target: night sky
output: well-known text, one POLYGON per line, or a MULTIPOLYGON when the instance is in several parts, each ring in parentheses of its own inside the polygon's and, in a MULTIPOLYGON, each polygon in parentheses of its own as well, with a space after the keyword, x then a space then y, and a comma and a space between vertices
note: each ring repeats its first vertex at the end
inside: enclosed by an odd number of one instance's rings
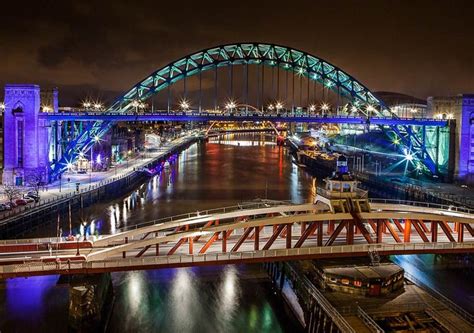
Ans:
POLYGON ((36 2, 20 1, 8 1, 9 5, 3 3, 0 18, 0 84, 11 83, 36 83, 46 88, 56 86, 60 88, 60 101, 62 105, 75 104, 87 95, 110 100, 156 69, 189 53, 205 48, 226 43, 252 41, 275 43, 300 49, 320 57, 338 66, 365 84, 373 91, 396 91, 424 98, 430 95, 441 95, 474 92, 474 1, 391 1, 387 0, 367 1, 215 1, 106 1, 62 1, 45 0, 36 2))

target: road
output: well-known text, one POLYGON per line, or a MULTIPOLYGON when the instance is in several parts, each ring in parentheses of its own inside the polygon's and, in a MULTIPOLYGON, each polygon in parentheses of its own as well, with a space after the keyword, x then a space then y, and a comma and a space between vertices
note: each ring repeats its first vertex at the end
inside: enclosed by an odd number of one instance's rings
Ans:
MULTIPOLYGON (((46 204, 50 204, 51 201, 60 199, 72 194, 76 193, 76 183, 80 183, 79 190, 84 191, 99 186, 103 183, 122 177, 144 166, 154 160, 166 154, 175 147, 190 139, 191 136, 182 136, 172 141, 164 144, 155 151, 133 157, 128 161, 115 166, 106 171, 87 173, 89 174, 80 174, 69 172, 64 173, 61 180, 58 180, 48 185, 40 191, 40 195, 41 199, 39 203, 31 203, 25 206, 20 206, 10 211, 5 211, 0 213, 0 220, 9 217, 13 216, 28 209, 34 208, 36 209, 46 204)), ((21 192, 25 193, 28 192, 28 187, 24 187, 21 192)), ((1 200, 6 201, 5 196, 1 200)))

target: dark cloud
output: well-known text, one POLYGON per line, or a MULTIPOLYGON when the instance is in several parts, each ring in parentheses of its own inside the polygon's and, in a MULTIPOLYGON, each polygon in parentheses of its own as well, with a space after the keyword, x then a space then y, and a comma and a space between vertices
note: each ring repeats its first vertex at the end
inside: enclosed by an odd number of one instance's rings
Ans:
POLYGON ((424 97, 432 95, 474 92, 474 24, 470 21, 474 6, 473 1, 357 1, 295 1, 291 2, 247 1, 230 2, 222 1, 74 1, 44 0, 3 4, 0 22, 0 83, 15 82, 33 82, 48 86, 58 86, 65 101, 72 101, 83 92, 80 87, 95 91, 107 91, 106 95, 123 91, 151 72, 170 61, 197 50, 215 45, 238 41, 262 41, 282 44, 305 50, 333 62, 365 83, 373 90, 392 90, 424 97))

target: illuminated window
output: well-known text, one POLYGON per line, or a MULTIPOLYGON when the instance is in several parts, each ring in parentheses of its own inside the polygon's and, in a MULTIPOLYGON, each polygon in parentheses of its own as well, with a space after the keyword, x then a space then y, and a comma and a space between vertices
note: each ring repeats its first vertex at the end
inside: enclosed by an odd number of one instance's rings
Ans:
POLYGON ((19 168, 23 167, 23 130, 24 132, 23 125, 23 120, 19 120, 17 124, 17 149, 17 163, 19 168))

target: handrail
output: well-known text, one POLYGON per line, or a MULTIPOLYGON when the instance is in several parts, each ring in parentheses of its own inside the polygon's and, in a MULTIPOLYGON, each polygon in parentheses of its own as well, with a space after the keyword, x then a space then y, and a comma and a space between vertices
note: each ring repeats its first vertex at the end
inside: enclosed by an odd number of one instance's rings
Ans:
POLYGON ((442 209, 444 210, 465 213, 474 214, 474 209, 466 208, 468 207, 450 205, 446 205, 428 202, 413 201, 397 199, 372 198, 371 198, 369 200, 370 203, 397 204, 406 205, 421 207, 442 209))
MULTIPOLYGON (((86 270, 90 273, 93 269, 110 270, 123 270, 125 266, 129 268, 145 269, 146 266, 153 267, 161 265, 193 264, 212 263, 213 265, 223 262, 227 264, 231 262, 237 263, 243 260, 252 260, 267 258, 278 258, 279 261, 284 257, 289 257, 316 255, 322 255, 331 256, 335 254, 354 252, 362 252, 367 253, 371 245, 367 244, 358 244, 356 245, 344 245, 285 249, 285 248, 255 251, 211 253, 188 255, 190 254, 165 255, 135 258, 131 257, 124 258, 118 257, 95 261, 86 259, 86 261, 71 264, 71 269, 77 269, 86 270)), ((23 273, 27 274, 33 272, 36 274, 42 272, 46 274, 53 274, 49 271, 56 269, 48 262, 38 262, 37 260, 25 258, 25 264, 0 265, 0 278, 4 278, 12 274, 17 277, 23 273)), ((398 250, 403 251, 407 250, 411 251, 437 248, 442 249, 453 249, 458 248, 463 251, 466 248, 472 249, 474 245, 474 241, 469 243, 452 243, 430 244, 426 243, 404 244, 380 244, 376 245, 380 251, 393 251, 398 250)), ((66 269, 65 265, 62 269, 66 269)))
POLYGON ((405 278, 424 290, 430 294, 437 302, 446 307, 457 314, 463 318, 471 324, 474 324, 474 315, 465 310, 461 307, 439 292, 433 289, 421 281, 411 274, 406 271, 404 273, 405 278))
POLYGON ((311 295, 316 299, 318 303, 331 318, 334 323, 342 332, 357 333, 349 324, 344 318, 337 310, 325 297, 314 285, 305 275, 300 274, 289 264, 285 262, 285 267, 289 268, 292 273, 298 276, 299 281, 303 283, 303 284, 311 295))
MULTIPOLYGON (((186 111, 178 110, 174 111, 162 110, 154 110, 154 112, 106 112, 108 113, 92 111, 79 108, 72 112, 66 112, 62 111, 57 113, 45 112, 40 112, 40 116, 48 116, 52 117, 60 115, 69 116, 79 116, 83 115, 90 116, 107 116, 120 115, 131 116, 164 115, 185 114, 199 116, 224 116, 222 115, 238 117, 257 114, 256 112, 240 113, 230 112, 224 113, 220 113, 197 111, 186 111)), ((288 112, 276 113, 261 112, 257 115, 269 117, 273 116, 288 117, 302 116, 318 118, 324 118, 328 117, 344 119, 366 119, 366 116, 355 116, 340 114, 328 113, 322 114, 318 114, 296 111, 294 113, 290 110, 286 111, 288 112)), ((372 116, 368 119, 382 119, 413 120, 418 120, 438 122, 446 119, 431 118, 425 117, 401 117, 395 118, 392 116, 372 116)))
POLYGON ((117 228, 115 232, 134 230, 138 229, 142 227, 184 219, 188 219, 196 217, 203 217, 212 214, 220 213, 224 213, 255 207, 253 208, 258 208, 272 206, 276 206, 286 204, 286 205, 293 204, 289 201, 283 201, 271 200, 263 199, 262 201, 253 203, 247 203, 230 206, 215 208, 199 211, 175 215, 151 220, 130 226, 126 226, 121 228, 117 228))
POLYGON ((436 310, 432 307, 428 306, 428 308, 424 311, 441 325, 447 329, 451 333, 461 333, 461 330, 458 329, 448 321, 450 320, 446 318, 436 310))
POLYGON ((357 315, 368 327, 372 332, 377 333, 385 333, 385 331, 368 315, 358 304, 357 307, 357 315))

